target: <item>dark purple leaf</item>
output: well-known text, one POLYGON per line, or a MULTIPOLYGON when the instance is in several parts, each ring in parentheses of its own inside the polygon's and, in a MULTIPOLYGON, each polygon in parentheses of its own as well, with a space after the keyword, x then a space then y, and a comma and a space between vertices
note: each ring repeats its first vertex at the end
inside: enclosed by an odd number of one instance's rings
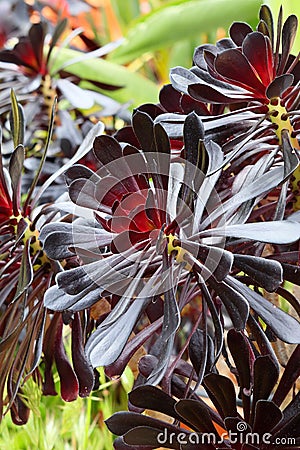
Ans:
POLYGON ((43 48, 45 37, 46 32, 45 28, 45 24, 40 22, 41 23, 36 23, 32 25, 29 31, 29 37, 35 57, 39 67, 43 66, 42 65, 43 55, 43 48))
MULTIPOLYGON (((69 194, 72 201, 79 206, 92 209, 96 211, 98 210, 99 203, 96 199, 96 186, 91 180, 87 179, 76 179, 70 184, 69 189, 69 194)), ((74 210, 75 213, 75 207, 74 210)))
POLYGON ((214 326, 215 342, 216 351, 215 359, 217 360, 221 352, 223 345, 224 336, 223 327, 221 323, 219 315, 206 283, 201 280, 199 275, 198 279, 198 283, 201 289, 202 294, 203 298, 206 302, 211 314, 212 320, 214 326))
POLYGON ((66 181, 68 185, 73 181, 74 181, 79 178, 86 179, 92 179, 96 178, 96 174, 92 170, 85 166, 81 164, 74 164, 73 166, 68 169, 65 173, 66 181))
POLYGON ((276 72, 280 75, 284 72, 286 64, 296 36, 298 24, 298 18, 294 15, 289 15, 283 26, 282 33, 282 52, 281 57, 280 64, 276 72))
POLYGON ((204 385, 211 399, 217 410, 223 419, 230 416, 234 417, 237 416, 236 401, 236 395, 234 385, 232 381, 228 378, 224 376, 214 373, 210 373, 204 377, 204 385))
POLYGON ((71 366, 66 354, 63 342, 62 335, 62 319, 60 319, 58 326, 56 330, 55 342, 54 351, 54 356, 57 369, 60 378, 61 388, 61 396, 64 401, 68 402, 76 400, 78 396, 79 388, 78 381, 76 376, 71 366))
POLYGON ((277 381, 279 375, 279 371, 277 365, 276 367, 272 360, 269 356, 260 356, 254 361, 253 380, 253 409, 259 400, 267 400, 269 397, 277 381))
POLYGON ((265 87, 256 75, 253 70, 247 58, 240 50, 236 49, 229 49, 217 55, 215 62, 215 67, 218 73, 229 80, 233 80, 241 86, 245 88, 246 87, 251 91, 258 92, 262 97, 265 91, 265 87))
POLYGON ((299 434, 300 424, 300 414, 298 413, 280 428, 272 437, 274 441, 278 440, 283 442, 287 442, 284 439, 288 438, 286 437, 294 438, 293 442, 289 441, 288 442, 291 442, 291 446, 287 448, 299 448, 300 442, 299 434))
POLYGON ((11 183, 13 194, 13 206, 14 214, 16 217, 19 215, 20 201, 20 197, 21 177, 24 163, 25 155, 25 151, 23 145, 18 145, 14 151, 11 157, 9 165, 9 171, 11 179, 11 183))
MULTIPOLYGON (((225 420, 226 429, 232 433, 236 436, 237 442, 242 442, 244 441, 243 436, 250 435, 252 430, 248 423, 247 422, 242 420, 238 417, 226 417, 225 420), (243 424, 241 428, 241 423, 243 424)), ((243 450, 248 450, 248 448, 243 445, 243 450)))
POLYGON ((183 430, 176 430, 172 435, 167 432, 169 431, 165 428, 163 432, 159 429, 153 427, 143 426, 138 426, 133 429, 129 430, 123 437, 125 444, 132 445, 155 446, 154 448, 161 443, 162 444, 166 444, 171 449, 180 450, 181 446, 179 442, 178 435, 182 432, 182 437, 186 436, 186 441, 188 441, 188 433, 183 430))
POLYGON ((156 411, 160 412, 176 419, 182 422, 183 418, 177 414, 174 408, 176 401, 170 396, 162 390, 150 385, 145 385, 136 388, 129 393, 129 399, 130 403, 139 408, 156 411))
POLYGON ((31 284, 33 280, 33 271, 32 262, 30 254, 30 240, 27 240, 22 255, 21 265, 19 270, 19 274, 17 286, 14 296, 13 302, 20 298, 20 297, 28 288, 31 284))
POLYGON ((275 432, 279 429, 284 427, 291 420, 298 415, 299 415, 300 407, 300 393, 299 391, 296 395, 283 411, 283 418, 279 425, 272 431, 275 432))
POLYGON ((213 350, 214 352, 214 347, 212 339, 208 334, 205 336, 204 331, 198 328, 193 334, 190 340, 188 350, 189 348, 189 356, 193 366, 198 376, 202 373, 204 373, 206 368, 212 366, 214 361, 213 350))
POLYGON ((214 228, 200 232, 199 235, 201 238, 209 236, 218 236, 235 237, 269 243, 278 244, 288 244, 297 241, 300 237, 300 230, 299 223, 291 221, 285 220, 283 221, 263 222, 227 225, 226 227, 214 228))
POLYGON ((265 400, 260 400, 256 403, 255 408, 254 419, 252 428, 254 433, 258 433, 262 435, 269 432, 279 423, 282 418, 282 413, 278 407, 273 402, 265 400))
POLYGON ((267 27, 268 33, 267 35, 269 36, 272 48, 273 48, 274 36, 274 25, 272 13, 268 5, 262 5, 260 8, 260 14, 259 12, 260 21, 265 23, 266 27, 267 27))
POLYGON ((124 442, 123 437, 118 437, 114 442, 114 449, 117 450, 153 450, 153 446, 149 446, 139 445, 136 446, 128 445, 124 442))
POLYGON ((141 112, 137 110, 133 115, 132 120, 134 131, 139 141, 141 147, 144 152, 148 152, 155 153, 155 142, 154 135, 153 122, 151 118, 147 113, 141 112))
POLYGON ((280 406, 295 382, 299 378, 300 374, 300 345, 297 345, 289 360, 281 377, 279 383, 275 392, 272 400, 276 405, 280 406))
POLYGON ((269 85, 266 91, 266 95, 270 100, 277 97, 281 98, 283 93, 292 85, 294 80, 294 76, 291 74, 284 74, 275 78, 269 85))
POLYGON ((147 379, 147 383, 152 384, 157 384, 164 374, 172 351, 176 331, 180 324, 180 314, 176 298, 173 289, 166 291, 164 297, 164 312, 161 336, 160 337, 160 350, 156 367, 153 370, 147 379))
POLYGON ((188 93, 195 99, 203 102, 207 102, 217 104, 239 103, 246 98, 245 97, 250 99, 251 95, 244 92, 237 92, 233 90, 221 90, 221 88, 217 88, 204 84, 196 83, 194 84, 189 84, 188 89, 188 93))
POLYGON ((54 30, 47 55, 47 64, 48 64, 51 54, 54 48, 61 37, 66 28, 68 23, 68 19, 66 17, 59 22, 57 24, 54 30))
POLYGON ((217 439, 218 433, 214 426, 210 415, 208 409, 204 407, 201 403, 195 400, 189 399, 184 399, 178 401, 175 406, 177 413, 189 423, 191 423, 194 429, 201 432, 214 434, 217 439))
POLYGON ((295 170, 298 167, 299 163, 299 159, 296 152, 291 143, 290 138, 289 131, 284 129, 283 129, 281 134, 282 140, 283 153, 284 165, 284 180, 288 179, 288 178, 295 170))
POLYGON ((22 395, 17 395, 13 404, 10 410, 12 421, 14 424, 20 426, 20 425, 24 425, 28 422, 30 411, 29 407, 25 404, 21 396, 22 395))
POLYGON ((122 150, 120 145, 116 139, 110 136, 106 135, 102 135, 95 138, 93 146, 93 152, 100 163, 106 165, 123 156, 122 154, 122 150))
POLYGON ((80 397, 85 397, 89 395, 94 385, 94 373, 92 368, 87 359, 86 355, 84 351, 82 327, 80 319, 79 313, 75 313, 74 318, 72 322, 72 338, 71 342, 72 358, 73 365, 79 384, 79 393, 80 397))
POLYGON ((296 265, 288 264, 283 262, 282 265, 283 269, 283 273, 284 279, 291 282, 295 284, 297 284, 299 283, 300 275, 300 267, 296 265))
POLYGON ((231 38, 237 46, 241 46, 246 36, 253 31, 252 29, 247 23, 243 22, 234 22, 231 26, 229 32, 231 38))
POLYGON ((276 290, 283 281, 282 272, 283 272, 281 264, 277 262, 277 261, 249 255, 234 255, 234 265, 247 274, 260 286, 264 287, 267 291, 272 292, 276 291, 276 290))

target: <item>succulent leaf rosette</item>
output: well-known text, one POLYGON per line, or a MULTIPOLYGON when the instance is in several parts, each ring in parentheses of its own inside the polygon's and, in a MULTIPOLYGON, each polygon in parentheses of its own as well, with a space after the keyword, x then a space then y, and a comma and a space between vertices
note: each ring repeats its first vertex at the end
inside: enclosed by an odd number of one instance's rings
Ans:
POLYGON ((256 255, 239 253, 240 240, 247 242, 256 241, 281 245, 297 241, 299 237, 299 223, 293 219, 264 222, 246 222, 256 199, 266 191, 265 179, 279 180, 282 166, 266 172, 261 171, 261 160, 251 168, 247 181, 236 194, 222 202, 215 187, 222 170, 215 171, 224 157, 220 147, 211 140, 206 140, 202 123, 195 113, 188 114, 184 124, 184 146, 181 157, 173 153, 167 133, 161 125, 154 123, 150 116, 138 110, 133 117, 133 129, 139 143, 139 148, 105 135, 95 138, 93 152, 99 169, 94 172, 81 165, 72 166, 66 173, 70 199, 85 211, 85 216, 70 223, 61 222, 45 225, 40 237, 48 257, 58 260, 77 256, 80 261, 79 266, 57 274, 56 283, 45 295, 45 306, 51 310, 75 312, 91 308, 102 298, 108 299, 112 309, 105 317, 101 317, 95 331, 90 334, 86 346, 87 355, 93 366, 112 366, 125 352, 127 360, 133 351, 129 339, 135 329, 135 351, 145 337, 145 331, 139 329, 139 324, 149 320, 154 334, 159 330, 150 322, 155 318, 161 328, 152 360, 154 366, 147 379, 147 383, 158 383, 166 373, 180 321, 180 311, 201 293, 202 301, 194 323, 202 322, 206 331, 209 314, 215 330, 215 358, 219 356, 223 345, 224 313, 238 330, 243 330, 252 312, 262 318, 275 335, 287 342, 298 342, 299 326, 298 321, 270 303, 258 291, 251 289, 234 275, 244 271, 257 286, 274 292, 283 282, 283 268, 279 262, 256 255), (132 350, 127 352, 126 342, 132 350), (215 173, 207 177, 207 172, 215 173))

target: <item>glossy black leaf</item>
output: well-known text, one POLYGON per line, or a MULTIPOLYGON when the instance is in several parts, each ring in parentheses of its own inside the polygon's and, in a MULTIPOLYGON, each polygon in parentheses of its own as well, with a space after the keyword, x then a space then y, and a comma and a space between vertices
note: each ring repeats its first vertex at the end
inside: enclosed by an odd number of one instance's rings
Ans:
POLYGON ((194 429, 201 432, 214 434, 217 439, 218 433, 214 426, 210 415, 207 409, 199 402, 195 400, 189 399, 183 399, 176 402, 175 409, 181 417, 185 419, 189 423, 191 423, 194 429))
POLYGON ((145 385, 136 388, 129 393, 129 399, 130 403, 137 407, 144 409, 148 409, 160 412, 174 418, 178 420, 182 420, 181 416, 177 414, 174 407, 177 401, 162 390, 154 386, 150 385, 145 385))
POLYGON ((119 437, 114 441, 113 445, 115 446, 113 448, 116 450, 153 450, 153 446, 142 446, 138 445, 138 446, 127 445, 124 441, 123 437, 119 437))
POLYGON ((293 418, 300 414, 300 392, 298 392, 288 405, 284 408, 283 413, 283 417, 279 425, 274 428, 273 432, 275 432, 281 428, 285 427, 293 418))
POLYGON ((14 146, 15 148, 19 146, 24 144, 25 126, 25 118, 23 109, 22 105, 18 102, 15 94, 13 90, 11 92, 11 102, 12 108, 10 118, 10 123, 13 139, 14 146))
POLYGON ((228 378, 224 376, 218 374, 210 373, 204 377, 204 385, 209 395, 217 410, 223 419, 227 417, 233 417, 237 416, 236 399, 236 395, 234 385, 232 381, 228 378))
POLYGON ((253 408, 258 400, 267 400, 269 397, 277 381, 279 375, 279 371, 277 366, 273 363, 272 359, 268 356, 260 356, 255 359, 254 363, 253 374, 253 408))
POLYGON ((28 289, 32 282, 33 278, 33 271, 32 262, 30 254, 30 240, 26 240, 25 247, 22 256, 21 265, 20 267, 16 290, 14 295, 13 302, 19 299, 22 294, 28 289))
POLYGON ((80 319, 79 313, 75 313, 74 318, 72 322, 72 339, 71 343, 72 359, 74 370, 77 376, 79 384, 79 397, 85 397, 89 395, 94 385, 94 373, 92 367, 89 363, 86 356, 84 349, 83 342, 83 336, 82 327, 80 319))
POLYGON ((295 284, 298 284, 299 282, 300 272, 300 268, 299 266, 285 263, 282 263, 284 278, 286 280, 291 282, 295 284))
POLYGON ((272 13, 268 5, 262 5, 260 8, 259 16, 261 21, 263 21, 265 23, 268 30, 268 35, 270 39, 272 48, 273 48, 274 38, 274 23, 272 13))
POLYGON ((155 153, 155 144, 154 133, 153 122, 149 115, 142 112, 138 111, 133 114, 132 121, 135 133, 144 152, 148 152, 155 153))
MULTIPOLYGON (((226 429, 232 433, 237 436, 237 440, 238 442, 242 442, 244 441, 243 436, 247 435, 247 434, 251 435, 251 428, 247 422, 242 420, 238 417, 226 417, 225 420, 226 429), (242 422, 242 426, 240 425, 242 422)), ((245 443, 242 448, 247 450, 249 449, 245 446, 248 444, 245 443)), ((251 448, 250 445, 249 443, 249 447, 251 448)))
MULTIPOLYGON (((152 384, 157 384, 161 379, 166 369, 172 350, 176 332, 180 324, 181 317, 174 291, 173 289, 169 289, 164 295, 164 312, 162 330, 160 338, 160 348, 158 360, 157 365, 151 373, 147 380, 147 383, 152 384)), ((170 275, 172 279, 174 275, 170 275)))
POLYGON ((269 85, 266 91, 266 95, 270 100, 273 98, 277 98, 277 97, 281 98, 283 93, 292 85, 294 80, 294 76, 291 74, 284 74, 275 78, 269 85))
POLYGON ((237 330, 243 330, 245 327, 249 312, 249 306, 244 296, 243 296, 225 282, 218 283, 214 281, 212 277, 209 280, 210 286, 214 289, 219 296, 226 309, 234 327, 237 330))
POLYGON ((289 359, 282 376, 280 379, 279 383, 272 399, 275 404, 279 406, 284 400, 286 396, 300 375, 300 345, 297 346, 289 359))
POLYGON ((282 283, 283 279, 282 275, 283 271, 281 264, 277 262, 277 261, 249 255, 234 255, 234 265, 247 274, 260 286, 270 292, 274 292, 279 286, 282 283))
POLYGON ((275 405, 272 401, 264 400, 259 400, 255 406, 254 419, 252 427, 254 433, 258 433, 262 435, 269 432, 281 421, 283 415, 278 406, 275 405))
POLYGON ((168 433, 166 429, 163 432, 159 429, 152 427, 144 426, 142 425, 130 430, 123 436, 124 442, 130 445, 135 445, 152 446, 152 448, 162 443, 166 443, 170 449, 180 450, 181 446, 178 437, 179 433, 186 434, 186 439, 188 442, 188 433, 181 430, 174 431, 172 435, 168 433))
POLYGON ((231 38, 237 46, 241 46, 246 36, 253 31, 251 27, 247 23, 243 22, 235 22, 230 26, 229 33, 231 38))
MULTIPOLYGON (((100 325, 87 341, 86 348, 86 354, 93 367, 105 366, 114 362, 119 356, 123 349, 138 318, 138 317, 145 305, 145 301, 138 299, 130 305, 128 309, 121 316, 113 318, 116 307, 113 311, 100 325)), ((122 299, 120 301, 122 304, 122 299)))
POLYGON ((119 436, 123 435, 136 427, 145 426, 156 429, 163 430, 165 429, 169 432, 177 432, 178 428, 170 424, 148 416, 133 412, 118 412, 109 417, 105 422, 109 430, 114 434, 119 436))
POLYGON ((243 394, 250 395, 250 391, 253 383, 252 377, 252 373, 254 360, 254 356, 250 347, 249 343, 244 334, 233 329, 229 329, 227 337, 227 341, 228 347, 232 356, 238 373, 238 380, 243 394))

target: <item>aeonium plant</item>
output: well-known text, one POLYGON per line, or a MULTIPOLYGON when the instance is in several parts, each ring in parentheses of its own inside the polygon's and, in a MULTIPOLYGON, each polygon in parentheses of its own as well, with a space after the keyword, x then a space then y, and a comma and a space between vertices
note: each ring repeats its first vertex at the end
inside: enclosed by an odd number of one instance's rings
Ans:
MULTIPOLYGON (((15 148, 10 159, 8 168, 2 164, 2 154, 0 164, 0 202, 1 206, 0 221, 0 271, 1 275, 0 286, 0 350, 2 363, 0 370, 0 403, 1 417, 10 410, 13 422, 19 425, 27 422, 30 410, 24 398, 24 386, 30 377, 40 387, 44 395, 56 395, 53 370, 55 363, 61 382, 61 396, 67 401, 74 400, 78 395, 87 396, 94 385, 94 373, 86 359, 83 348, 83 320, 78 313, 74 317, 72 331, 72 365, 66 354, 63 336, 63 319, 61 314, 48 315, 43 303, 44 293, 53 282, 56 271, 54 261, 50 261, 43 251, 39 236, 44 225, 57 217, 57 210, 51 209, 51 205, 43 200, 45 193, 52 183, 68 166, 67 165, 42 183, 40 178, 51 136, 54 120, 54 105, 43 156, 28 191, 24 193, 22 189, 25 155, 24 140, 25 118, 13 92, 11 120, 13 144, 15 148)), ((70 163, 71 165, 87 153, 95 136, 104 128, 103 124, 98 124, 90 132, 70 163)))
POLYGON ((90 314, 91 322, 90 335, 86 344, 87 356, 93 366, 106 366, 108 375, 119 375, 133 354, 142 345, 148 350, 150 369, 144 381, 153 385, 161 381, 168 388, 171 374, 177 364, 170 358, 177 346, 177 331, 181 325, 181 314, 187 304, 199 301, 188 321, 189 331, 179 353, 183 352, 201 322, 208 351, 208 317, 214 329, 214 359, 218 359, 223 346, 224 323, 226 316, 237 330, 244 330, 251 315, 258 316, 279 339, 292 343, 298 343, 300 329, 298 321, 265 299, 260 288, 272 292, 277 290, 287 275, 279 262, 261 257, 261 248, 265 243, 283 245, 299 241, 299 222, 294 219, 263 222, 251 220, 252 209, 264 195, 268 194, 267 179, 271 189, 283 181, 283 164, 268 171, 267 156, 250 167, 247 178, 237 177, 238 192, 216 191, 216 185, 222 172, 219 168, 224 157, 220 147, 212 141, 205 138, 204 127, 195 112, 188 115, 184 124, 184 146, 181 158, 173 154, 169 139, 163 127, 154 123, 148 114, 136 110, 132 123, 139 148, 106 135, 97 137, 94 142, 93 151, 98 170, 94 171, 81 165, 75 165, 66 172, 69 195, 75 206, 86 209, 85 216, 70 223, 63 221, 46 225, 39 237, 49 258, 59 261, 77 256, 80 262, 78 267, 60 271, 56 277, 56 284, 47 291, 44 298, 45 306, 53 311, 67 311, 71 318, 73 313, 84 310, 90 314), (109 308, 95 319, 94 311, 108 302, 109 308), (246 281, 242 282, 241 274, 247 274, 246 281), (207 177, 206 172, 215 173, 207 177))

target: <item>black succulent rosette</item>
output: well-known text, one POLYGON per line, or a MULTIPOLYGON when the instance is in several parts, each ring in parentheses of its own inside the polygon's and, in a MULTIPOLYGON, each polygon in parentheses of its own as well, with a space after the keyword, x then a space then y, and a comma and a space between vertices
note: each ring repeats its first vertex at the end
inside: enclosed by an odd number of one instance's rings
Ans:
POLYGON ((140 148, 105 135, 95 138, 93 152, 99 168, 96 172, 79 165, 73 166, 66 173, 70 199, 81 211, 82 216, 71 223, 59 222, 45 226, 40 237, 49 258, 59 261, 77 256, 80 266, 57 274, 56 283, 45 295, 45 306, 52 311, 66 311, 70 314, 84 310, 89 311, 105 298, 109 302, 111 311, 96 322, 96 330, 90 334, 86 344, 87 355, 93 366, 106 366, 110 375, 119 375, 135 351, 142 345, 148 347, 151 369, 146 378, 148 383, 157 383, 163 379, 167 383, 174 366, 170 361, 181 321, 180 316, 186 305, 201 300, 189 323, 186 345, 200 323, 206 337, 209 319, 213 322, 214 333, 214 353, 217 360, 222 349, 225 317, 229 318, 236 330, 244 330, 251 315, 260 317, 278 338, 286 342, 298 343, 299 337, 299 321, 265 299, 259 287, 274 293, 283 282, 283 268, 277 260, 261 257, 265 243, 283 245, 299 241, 299 222, 293 219, 258 222, 249 219, 256 203, 267 190, 266 179, 272 189, 281 179, 283 165, 265 172, 261 170, 261 162, 251 166, 246 180, 231 194, 216 191, 215 187, 221 173, 220 167, 224 156, 219 146, 210 140, 206 140, 202 123, 194 112, 187 116, 184 125, 184 159, 174 155, 166 132, 162 126, 154 123, 147 113, 137 111, 133 117, 133 128, 140 148), (254 284, 258 289, 249 288, 254 284))
MULTIPOLYGON (((274 29, 274 23, 271 10, 264 4, 260 11, 260 21, 255 31, 248 24, 240 22, 233 23, 229 31, 230 37, 218 41, 216 45, 204 44, 196 49, 194 55, 194 66, 190 69, 179 67, 172 68, 170 78, 174 89, 181 93, 181 100, 191 97, 191 103, 196 101, 225 108, 221 119, 215 114, 208 116, 204 111, 200 113, 207 131, 217 132, 221 125, 228 126, 232 133, 222 147, 226 155, 224 166, 232 162, 234 170, 244 164, 245 159, 255 161, 266 153, 273 154, 275 165, 279 159, 284 160, 285 174, 284 178, 290 181, 289 189, 293 193, 294 211, 299 209, 298 193, 299 189, 299 141, 298 136, 299 120, 299 56, 293 56, 291 52, 297 29, 298 21, 295 15, 290 16, 282 24, 282 9, 279 14, 277 30, 274 29)), ((166 113, 158 119, 174 137, 182 134, 182 112, 177 110, 166 113)))
MULTIPOLYGON (((24 398, 24 385, 30 377, 42 391, 44 395, 56 395, 53 370, 55 363, 61 382, 60 388, 62 398, 67 401, 75 400, 78 395, 87 396, 95 383, 93 371, 86 359, 83 346, 84 338, 84 319, 78 314, 74 315, 72 325, 72 365, 66 353, 63 335, 63 317, 58 312, 49 316, 43 302, 44 293, 54 281, 54 277, 57 270, 55 262, 50 260, 43 251, 40 234, 44 226, 62 215, 57 210, 43 200, 45 194, 53 182, 68 166, 62 167, 43 183, 40 178, 48 149, 54 117, 53 112, 43 158, 27 193, 23 194, 21 190, 25 158, 24 137, 24 120, 23 109, 12 94, 12 129, 14 149, 7 168, 2 163, 2 154, 0 161, 0 271, 0 350, 2 361, 0 372, 0 405, 1 417, 10 410, 13 422, 19 425, 26 423, 29 417, 30 409, 24 398)), ((104 129, 103 124, 97 124, 81 145, 70 166, 89 151, 94 137, 104 129)))

